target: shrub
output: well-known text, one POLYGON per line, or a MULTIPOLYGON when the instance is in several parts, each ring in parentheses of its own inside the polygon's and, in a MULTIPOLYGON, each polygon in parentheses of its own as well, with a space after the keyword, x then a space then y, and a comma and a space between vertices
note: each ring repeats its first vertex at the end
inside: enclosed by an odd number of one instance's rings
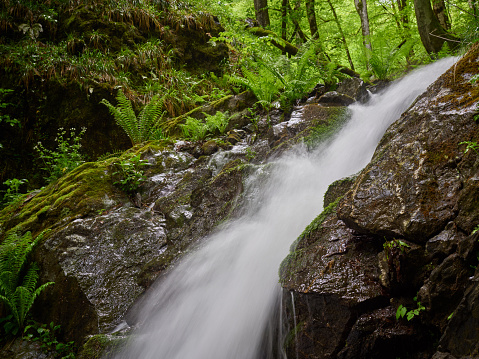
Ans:
POLYGON ((163 139, 164 137, 159 126, 164 116, 165 111, 162 111, 163 107, 163 98, 158 95, 153 96, 149 103, 143 108, 137 117, 130 101, 120 89, 116 98, 118 102, 117 108, 105 99, 99 102, 107 106, 110 112, 114 117, 116 122, 126 133, 129 137, 133 145, 150 140, 163 139))
POLYGON ((27 314, 31 308, 36 297, 48 286, 53 284, 53 282, 46 283, 37 288, 38 274, 39 267, 35 262, 29 263, 29 256, 33 249, 43 238, 45 231, 33 239, 31 232, 28 232, 21 236, 16 233, 9 234, 0 247, 0 298, 5 304, 11 314, 12 321, 6 321, 4 328, 6 332, 16 335, 19 329, 23 328, 24 322, 27 314))

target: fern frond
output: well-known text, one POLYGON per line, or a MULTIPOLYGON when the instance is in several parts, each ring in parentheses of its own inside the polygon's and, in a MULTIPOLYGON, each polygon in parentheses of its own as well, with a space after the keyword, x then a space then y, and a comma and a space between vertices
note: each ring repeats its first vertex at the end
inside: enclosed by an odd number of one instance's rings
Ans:
POLYGON ((30 254, 33 250, 35 246, 39 244, 46 232, 45 230, 33 240, 30 231, 21 236, 16 233, 9 235, 0 246, 0 300, 5 303, 21 329, 27 313, 33 304, 33 301, 40 291, 43 286, 35 290, 36 283, 38 279, 38 267, 36 263, 32 263, 28 268, 30 254))
POLYGON ((12 302, 11 297, 0 295, 0 299, 10 310, 14 317, 18 316, 18 313, 17 313, 15 304, 12 302))
POLYGON ((37 298, 39 294, 45 290, 48 286, 56 284, 53 282, 47 282, 36 289, 33 293, 32 297, 32 301, 33 301, 37 298))
POLYGON ((21 286, 16 288, 14 299, 17 315, 16 317, 19 327, 22 327, 27 313, 30 309, 33 303, 33 293, 27 289, 21 286))
POLYGON ((39 268, 37 264, 33 262, 28 269, 22 281, 22 282, 21 286, 32 292, 35 290, 36 284, 38 280, 38 272, 39 268))
POLYGON ((100 103, 105 105, 113 116, 116 122, 126 133, 134 146, 138 141, 139 137, 138 130, 138 121, 132 106, 131 102, 124 94, 121 90, 119 90, 116 99, 118 102, 118 106, 116 107, 111 104, 108 100, 104 99, 101 100, 100 103))
POLYGON ((160 97, 159 95, 155 95, 148 104, 147 103, 140 113, 138 122, 139 126, 139 132, 143 141, 150 140, 155 132, 158 130, 159 123, 161 122, 166 111, 163 111, 163 103, 165 96, 160 97))

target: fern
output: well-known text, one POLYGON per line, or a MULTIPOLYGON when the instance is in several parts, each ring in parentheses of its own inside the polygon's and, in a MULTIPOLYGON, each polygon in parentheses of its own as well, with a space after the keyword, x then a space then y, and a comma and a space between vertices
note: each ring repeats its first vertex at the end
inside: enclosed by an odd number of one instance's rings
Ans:
POLYGON ((165 96, 161 97, 158 95, 153 96, 151 100, 141 111, 137 117, 133 109, 131 102, 124 94, 120 89, 116 98, 118 102, 118 107, 113 106, 110 102, 104 99, 99 103, 106 105, 110 112, 114 117, 116 122, 126 133, 129 137, 133 145, 150 140, 164 138, 159 127, 166 111, 162 111, 164 99, 165 96))
POLYGON ((0 300, 2 300, 10 311, 15 321, 18 328, 22 328, 27 314, 31 308, 35 299, 45 288, 54 282, 50 282, 46 283, 37 288, 38 274, 39 266, 34 262, 29 264, 29 258, 30 254, 34 248, 42 239, 46 232, 44 231, 34 239, 29 231, 21 237, 16 233, 10 234, 0 246, 0 300))

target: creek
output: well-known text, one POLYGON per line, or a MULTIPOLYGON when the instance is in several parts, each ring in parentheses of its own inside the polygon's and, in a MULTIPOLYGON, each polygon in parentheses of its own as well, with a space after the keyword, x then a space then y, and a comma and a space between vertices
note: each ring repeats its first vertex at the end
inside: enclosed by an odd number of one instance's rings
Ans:
MULTIPOLYGON (((205 239, 199 248, 186 256, 165 277, 158 280, 141 303, 141 311, 138 315, 141 328, 132 337, 125 349, 117 355, 116 359, 154 359, 255 359, 272 356, 264 353, 264 332, 277 305, 281 289, 278 283, 278 267, 287 254, 291 245, 304 229, 322 210, 324 193, 333 181, 360 171, 370 160, 378 143, 388 126, 399 117, 422 91, 454 63, 454 59, 446 59, 415 71, 392 85, 381 94, 372 96, 366 105, 354 104, 350 106, 351 118, 345 126, 328 141, 311 152, 299 145, 274 163, 271 174, 241 218, 223 225, 220 230, 205 239)), ((275 357, 285 357, 276 351, 275 357)))

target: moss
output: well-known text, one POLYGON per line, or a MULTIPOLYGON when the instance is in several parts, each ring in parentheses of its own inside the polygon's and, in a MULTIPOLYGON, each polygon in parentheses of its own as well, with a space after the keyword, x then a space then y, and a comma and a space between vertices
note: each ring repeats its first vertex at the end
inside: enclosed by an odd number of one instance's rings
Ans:
POLYGON ((114 354, 117 350, 127 339, 122 337, 117 337, 113 335, 98 334, 90 337, 82 347, 77 355, 77 359, 99 359, 103 357, 109 357, 114 354))
POLYGON ((331 203, 325 208, 324 209, 321 214, 320 214, 307 226, 300 236, 299 235, 298 241, 301 241, 310 237, 311 233, 319 229, 321 225, 327 217, 335 211, 339 202, 342 198, 342 195, 335 200, 335 201, 331 203))
POLYGON ((434 105, 441 104, 446 104, 447 110, 453 110, 467 108, 477 103, 479 99, 479 86, 476 84, 474 85, 469 81, 472 76, 479 73, 479 64, 477 60, 479 56, 479 44, 474 44, 465 56, 449 70, 440 77, 438 83, 439 89, 444 88, 444 87, 450 89, 449 93, 436 99, 433 103, 434 105))
POLYGON ((203 112, 212 112, 214 113, 229 100, 234 96, 232 95, 227 95, 222 98, 212 102, 210 104, 197 107, 190 111, 177 117, 171 119, 162 124, 162 127, 166 133, 167 133, 171 136, 178 135, 180 132, 178 125, 184 122, 187 117, 204 118, 203 112))
MULTIPOLYGON (((341 128, 349 119, 350 112, 347 108, 337 107, 332 107, 328 108, 321 108, 319 114, 315 111, 315 117, 312 122, 316 124, 309 131, 309 133, 304 140, 308 147, 313 147, 324 141, 341 128)), ((306 119, 310 118, 314 114, 307 113, 303 114, 306 119)), ((306 113, 308 108, 304 109, 306 113)))
POLYGON ((38 232, 44 229, 54 227, 61 218, 61 214, 66 205, 71 216, 87 216, 103 207, 103 199, 106 194, 115 192, 111 184, 110 177, 106 174, 109 161, 93 162, 83 164, 55 182, 51 183, 35 196, 25 200, 18 207, 8 206, 0 212, 0 220, 3 224, 4 231, 22 231, 27 228, 34 233, 38 232))
POLYGON ((343 196, 337 198, 334 202, 330 203, 305 229, 302 233, 293 243, 290 248, 290 252, 282 262, 279 269, 279 277, 281 283, 285 283, 293 275, 293 271, 294 267, 296 267, 295 263, 298 258, 300 258, 303 251, 304 244, 302 243, 308 240, 314 232, 320 229, 323 222, 333 213, 334 213, 339 203, 343 196))

